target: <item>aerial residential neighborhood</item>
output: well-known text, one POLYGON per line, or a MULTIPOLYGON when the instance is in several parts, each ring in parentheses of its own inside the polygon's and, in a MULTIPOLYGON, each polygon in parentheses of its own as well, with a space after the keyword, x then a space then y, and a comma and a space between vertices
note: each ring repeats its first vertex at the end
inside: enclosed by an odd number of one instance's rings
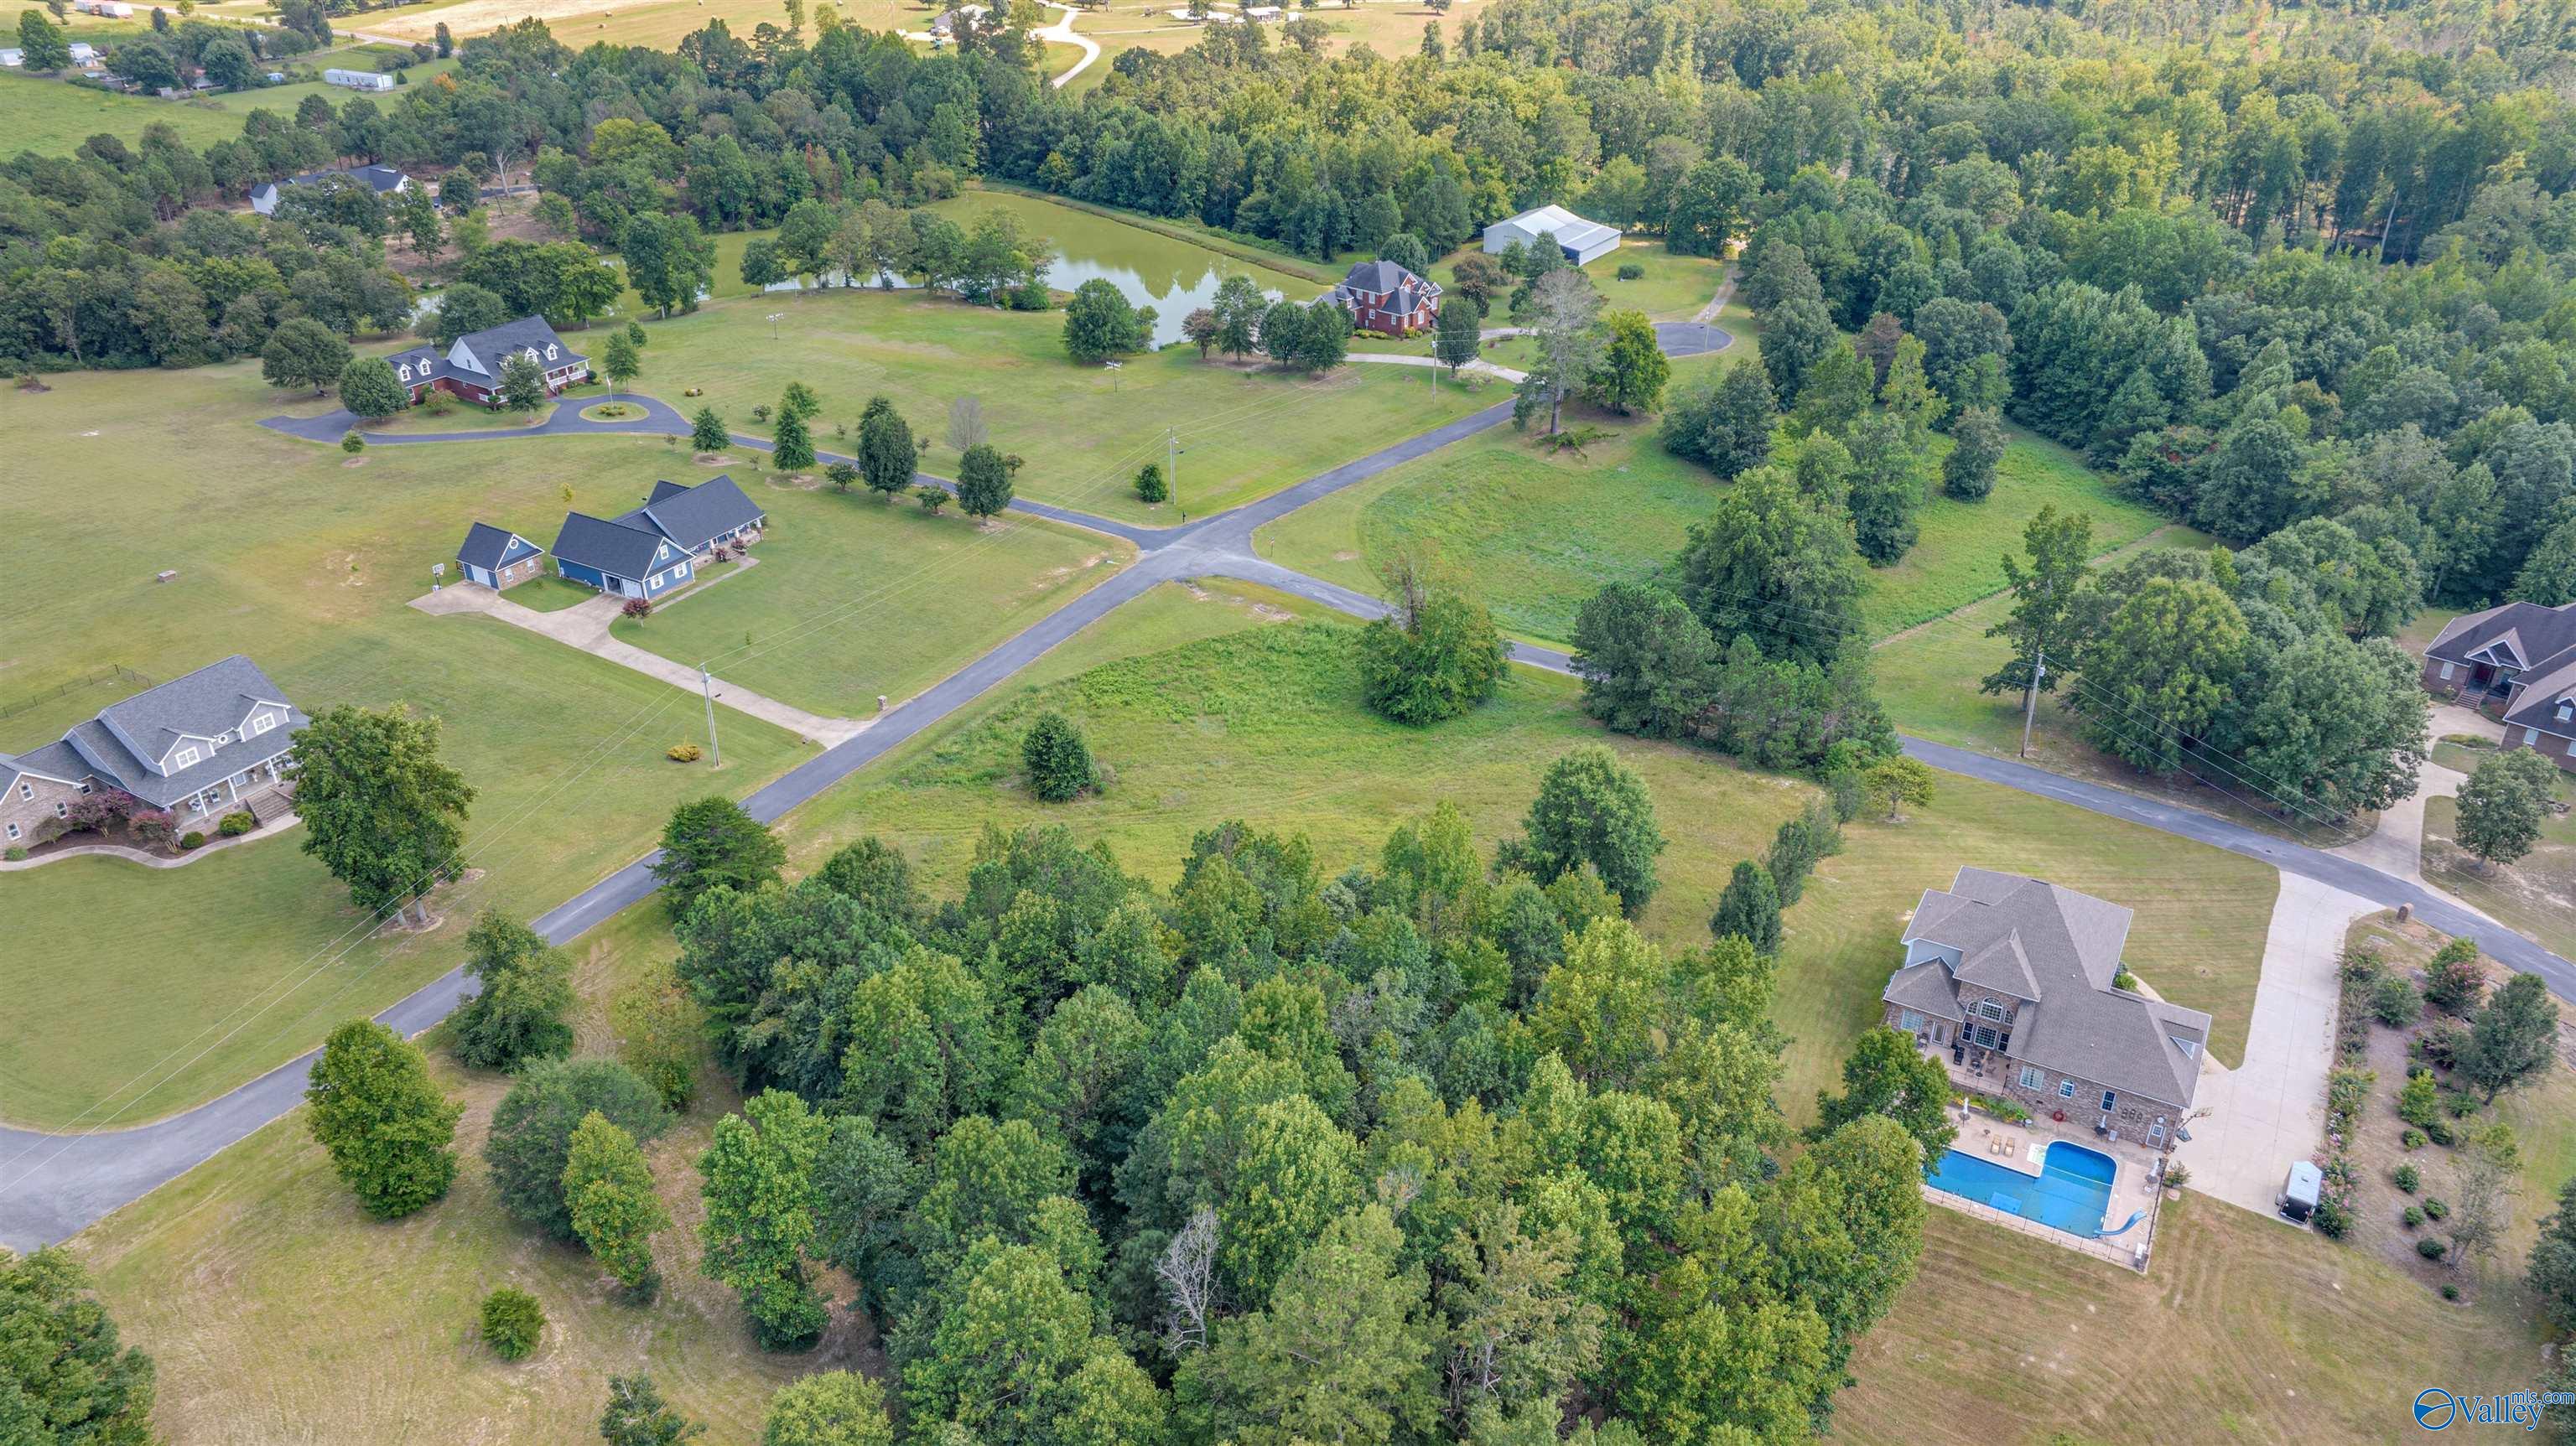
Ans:
POLYGON ((0 51, 0 492, 18 547, 0 605, 0 1444, 447 1441, 697 1446, 2075 1446, 2576 1436, 2576 146, 2564 17, 2534 9, 1771 8, 1738 0, 857 5, 79 3, 24 7, 0 51))

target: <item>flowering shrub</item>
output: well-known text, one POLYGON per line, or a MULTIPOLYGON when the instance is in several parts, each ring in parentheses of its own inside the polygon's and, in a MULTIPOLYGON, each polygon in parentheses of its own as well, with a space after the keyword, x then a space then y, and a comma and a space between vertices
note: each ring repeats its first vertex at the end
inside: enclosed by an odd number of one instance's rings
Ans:
POLYGON ((631 598, 626 601, 621 610, 624 617, 641 619, 650 615, 652 603, 646 598, 631 598))

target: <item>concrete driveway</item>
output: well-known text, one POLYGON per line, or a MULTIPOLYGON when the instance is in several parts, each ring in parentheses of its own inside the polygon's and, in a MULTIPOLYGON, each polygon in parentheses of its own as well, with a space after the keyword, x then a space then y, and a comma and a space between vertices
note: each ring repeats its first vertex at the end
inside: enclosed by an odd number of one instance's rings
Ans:
POLYGON ((2326 1079, 2332 1065, 2338 994, 2337 963, 2349 923, 2381 905, 2285 869, 2272 918, 2243 1063, 2230 1070, 2204 1054, 2190 1139, 2177 1148, 2176 1159, 2191 1170, 2189 1188, 2269 1216, 2290 1162, 2311 1157, 2322 1140, 2326 1079))

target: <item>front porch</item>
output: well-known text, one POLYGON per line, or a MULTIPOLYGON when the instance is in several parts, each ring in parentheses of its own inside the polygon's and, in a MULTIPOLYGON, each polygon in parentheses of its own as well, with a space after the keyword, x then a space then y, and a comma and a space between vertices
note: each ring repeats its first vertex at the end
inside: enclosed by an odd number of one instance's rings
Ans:
POLYGON ((239 811, 248 811, 262 824, 292 808, 292 780, 285 772, 285 754, 224 778, 172 806, 171 813, 179 832, 185 833, 192 824, 239 811))

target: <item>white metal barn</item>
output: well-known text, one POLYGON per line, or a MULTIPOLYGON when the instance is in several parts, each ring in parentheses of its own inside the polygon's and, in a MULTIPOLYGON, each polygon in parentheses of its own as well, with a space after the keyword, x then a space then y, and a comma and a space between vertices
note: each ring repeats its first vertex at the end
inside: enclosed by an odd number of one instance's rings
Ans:
POLYGON ((1514 244, 1534 245, 1540 235, 1553 233, 1567 260, 1582 266, 1618 248, 1621 234, 1614 228, 1579 217, 1561 206, 1547 205, 1489 225, 1484 231, 1482 249, 1488 253, 1500 253, 1514 244))
POLYGON ((395 88, 396 82, 390 74, 367 71, 330 68, 323 71, 323 78, 329 84, 362 91, 389 91, 395 88))

